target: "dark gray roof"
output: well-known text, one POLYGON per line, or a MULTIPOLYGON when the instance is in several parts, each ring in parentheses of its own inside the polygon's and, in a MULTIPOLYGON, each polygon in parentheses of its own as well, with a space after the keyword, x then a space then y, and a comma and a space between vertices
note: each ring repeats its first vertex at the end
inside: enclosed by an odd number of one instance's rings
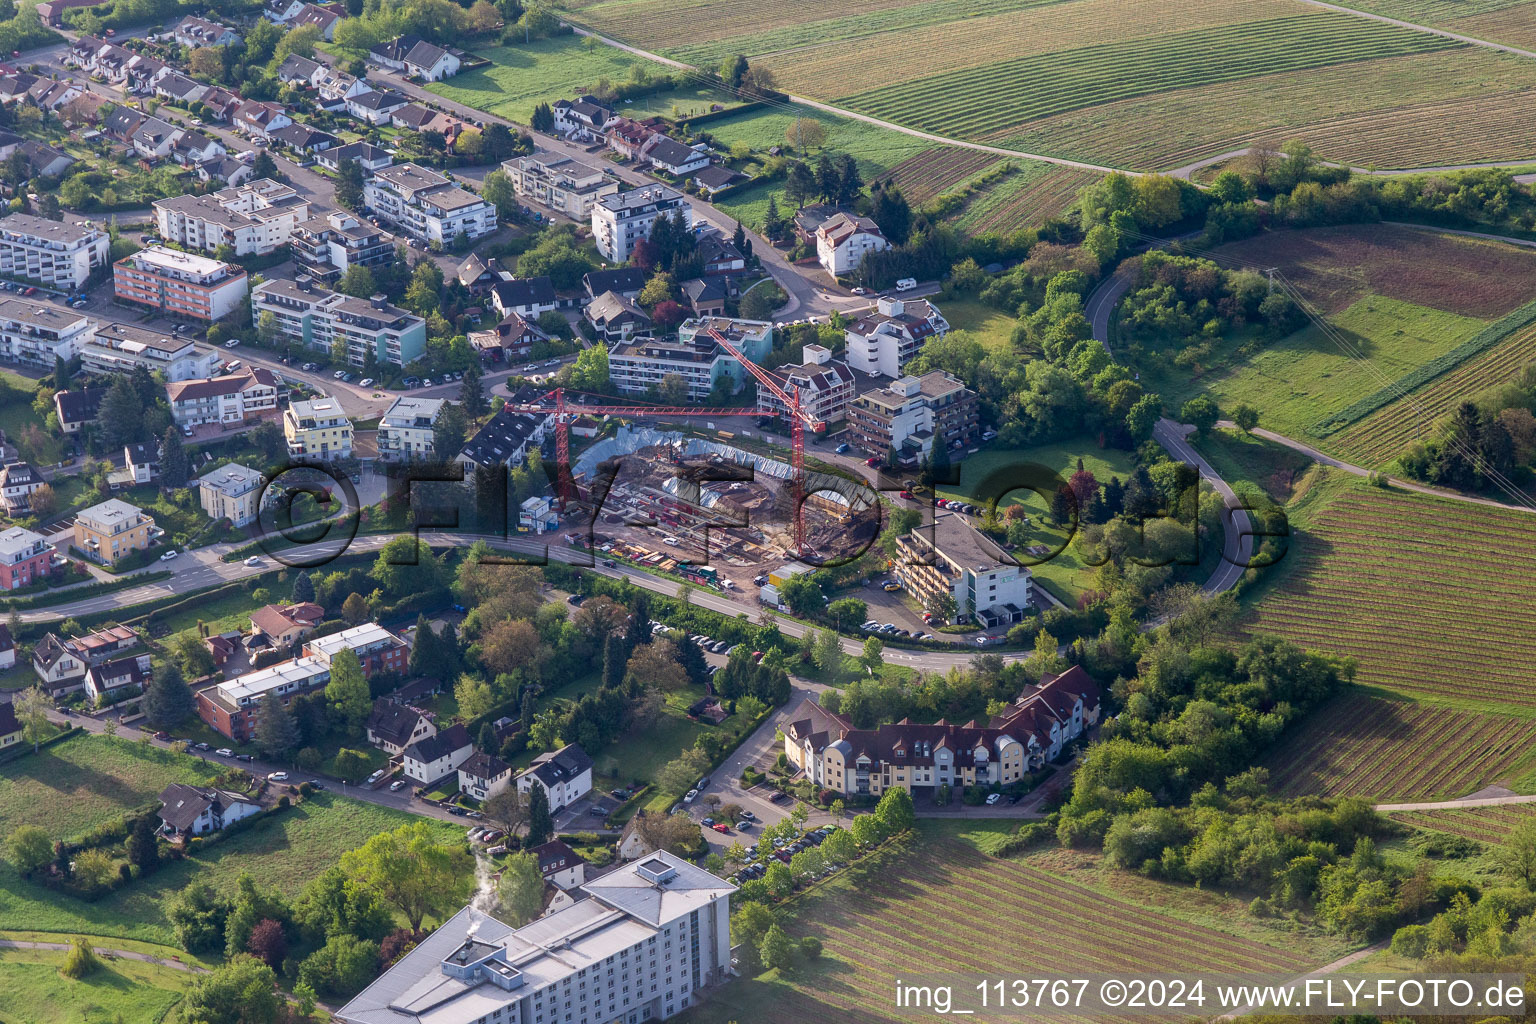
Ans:
POLYGON ((518 279, 498 282, 493 289, 502 308, 512 308, 524 305, 553 305, 558 301, 551 280, 546 276, 518 279))
POLYGON ((467 729, 459 722, 447 729, 439 732, 433 736, 420 740, 406 749, 403 754, 423 763, 433 762, 471 743, 467 729))
POLYGON ((381 698, 376 702, 366 725, 367 730, 378 736, 381 741, 389 743, 394 746, 402 746, 411 736, 423 716, 413 708, 381 698))
POLYGON ((477 750, 459 766, 459 771, 474 777, 490 781, 495 780, 510 771, 511 766, 495 756, 477 750))
POLYGON ((60 392, 55 395, 56 404, 63 418, 66 423, 79 423, 88 422, 96 418, 102 400, 107 392, 107 388, 82 388, 60 392))
POLYGON ((594 298, 607 291, 619 293, 637 293, 643 289, 645 284, 645 272, 637 267, 622 267, 620 268, 592 271, 584 275, 583 282, 590 297, 594 298))
POLYGON ((593 761, 579 744, 570 744, 556 751, 538 756, 527 771, 548 786, 561 783, 578 776, 592 767, 593 761))
POLYGON ((160 795, 163 806, 159 814, 161 819, 179 831, 189 829, 197 819, 212 806, 222 812, 236 803, 254 803, 236 794, 212 788, 201 788, 185 784, 176 783, 167 787, 160 795))

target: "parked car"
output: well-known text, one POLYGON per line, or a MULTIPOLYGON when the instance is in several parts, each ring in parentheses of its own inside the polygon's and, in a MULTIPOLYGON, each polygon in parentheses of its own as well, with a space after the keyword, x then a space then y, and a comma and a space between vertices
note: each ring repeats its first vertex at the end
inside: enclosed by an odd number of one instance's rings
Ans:
POLYGON ((226 758, 230 758, 234 756, 233 751, 229 748, 219 748, 213 751, 218 756, 226 758))
POLYGON ((377 782, 385 776, 386 772, 382 768, 372 773, 368 778, 368 783, 372 784, 377 782))
POLYGON ((847 442, 838 444, 835 450, 837 454, 845 454, 851 450, 851 446, 847 442))
POLYGON ((254 758, 253 755, 241 753, 243 754, 235 754, 233 759, 243 762, 253 762, 254 758))
POLYGON ((751 828, 752 823, 744 819, 737 822, 735 827, 739 831, 746 831, 751 828))
POLYGON ((987 796, 985 801, 988 806, 997 804, 1001 798, 1001 793, 992 793, 987 796))
POLYGON ((730 827, 722 822, 714 825, 711 827, 717 832, 723 834, 729 834, 731 831, 730 827))
MULTIPOLYGON (((231 338, 225 342, 225 348, 232 349, 238 347, 241 343, 241 339, 237 338, 231 338)), ((306 366, 306 370, 310 367, 306 366)))
POLYGON ((163 553, 160 557, 160 561, 170 561, 178 556, 178 551, 173 549, 163 553))
POLYGON ((403 779, 399 779, 391 783, 389 788, 391 792, 400 790, 407 782, 403 779))
POLYGON ((751 821, 756 821, 756 815, 752 812, 748 810, 741 811, 741 818, 751 821))
POLYGON ((333 372, 333 379, 340 380, 345 375, 345 371, 341 370, 337 370, 333 372))
POLYGON ((683 799, 683 804, 691 804, 698 796, 698 792, 696 789, 692 789, 687 793, 683 799))
POLYGON ((363 387, 371 387, 374 383, 374 379, 370 377, 359 380, 359 385, 363 387))
POLYGON ((707 828, 713 828, 716 823, 712 817, 704 817, 701 822, 702 825, 707 828))
POLYGON ((168 733, 164 731, 157 731, 154 735, 154 739, 164 742, 169 740, 170 738, 168 733))
POLYGON ((876 456, 871 456, 865 460, 865 465, 869 467, 875 467, 879 465, 881 461, 880 457, 876 456))
POLYGON ((268 779, 269 781, 278 782, 288 781, 289 776, 286 771, 277 771, 269 774, 268 779))

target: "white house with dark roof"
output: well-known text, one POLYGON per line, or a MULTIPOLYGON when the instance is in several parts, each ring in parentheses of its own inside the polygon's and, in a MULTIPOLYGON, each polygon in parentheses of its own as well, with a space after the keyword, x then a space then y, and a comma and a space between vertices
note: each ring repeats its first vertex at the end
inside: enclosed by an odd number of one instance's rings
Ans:
POLYGON ((438 731, 434 722, 414 707, 379 697, 375 703, 365 727, 368 741, 392 756, 401 755, 406 748, 435 735, 438 731))
POLYGON ((656 1021, 694 1007, 702 991, 731 978, 730 897, 737 887, 669 852, 659 852, 577 886, 573 902, 516 930, 469 907, 452 917, 332 1016, 344 1024, 567 1024, 656 1021))
POLYGON ((521 773, 516 780, 519 791, 527 794, 536 784, 545 791, 551 810, 556 811, 586 796, 592 790, 592 758, 577 744, 569 744, 556 751, 542 754, 535 758, 528 769, 521 773))
POLYGON ((446 48, 420 39, 403 57, 403 69, 407 75, 427 81, 439 81, 457 74, 461 65, 460 59, 451 48, 446 48))
POLYGON ((512 767, 497 757, 477 750, 458 766, 459 784, 460 791, 478 801, 483 801, 506 789, 512 782, 512 767))
POLYGON ((222 829, 235 822, 259 813, 261 808, 257 803, 241 795, 225 790, 174 783, 159 794, 162 805, 158 815, 169 832, 184 837, 205 835, 222 829))
POLYGON ((568 890, 580 885, 585 881, 585 860, 560 839, 554 839, 529 851, 538 858, 540 870, 546 882, 562 890, 568 890))
POLYGON ((544 313, 555 311, 558 307, 558 301, 553 284, 547 276, 498 281, 492 288, 492 301, 497 312, 503 315, 514 312, 528 320, 535 320, 544 313))
POLYGON ((89 667, 85 675, 84 682, 86 693, 99 704, 122 696, 141 692, 146 688, 151 677, 151 656, 147 653, 106 661, 89 667))
POLYGON ((346 109, 351 116, 375 126, 387 124, 394 112, 408 105, 410 99, 402 94, 387 90, 371 90, 346 98, 346 109))
POLYGON ((417 741, 404 749, 401 756, 404 775, 424 785, 434 783, 457 770, 475 751, 465 726, 457 724, 417 741))
POLYGON ((182 46, 193 48, 227 45, 241 40, 240 34, 231 27, 196 16, 188 16, 176 25, 172 33, 173 39, 182 46))

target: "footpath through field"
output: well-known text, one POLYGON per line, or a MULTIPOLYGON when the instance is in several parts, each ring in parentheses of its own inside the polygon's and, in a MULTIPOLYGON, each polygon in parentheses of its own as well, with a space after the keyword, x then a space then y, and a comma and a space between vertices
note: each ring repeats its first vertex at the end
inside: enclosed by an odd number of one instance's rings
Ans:
MULTIPOLYGON (((92 950, 99 955, 114 958, 138 961, 177 970, 195 973, 210 973, 206 967, 136 951, 115 949, 93 945, 92 950)), ((0 939, 0 949, 19 949, 53 951, 66 951, 71 948, 69 943, 22 940, 0 939)))

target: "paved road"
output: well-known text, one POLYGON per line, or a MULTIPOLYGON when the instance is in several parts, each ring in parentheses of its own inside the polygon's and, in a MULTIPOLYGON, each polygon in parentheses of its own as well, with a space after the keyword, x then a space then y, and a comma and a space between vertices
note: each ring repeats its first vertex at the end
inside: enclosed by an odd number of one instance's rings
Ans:
MULTIPOLYGON (((1513 159, 1501 161, 1435 165, 1387 169, 1358 167, 1325 160, 1319 160, 1322 165, 1332 167, 1347 167, 1352 174, 1385 177, 1513 167, 1536 162, 1536 157, 1521 159, 1513 159)), ((1244 147, 1231 150, 1201 159, 1166 172, 1170 176, 1187 180, 1196 172, 1207 167, 1254 153, 1260 147, 1244 147)), ((1536 179, 1536 174, 1515 175, 1516 182, 1527 183, 1536 179)))

